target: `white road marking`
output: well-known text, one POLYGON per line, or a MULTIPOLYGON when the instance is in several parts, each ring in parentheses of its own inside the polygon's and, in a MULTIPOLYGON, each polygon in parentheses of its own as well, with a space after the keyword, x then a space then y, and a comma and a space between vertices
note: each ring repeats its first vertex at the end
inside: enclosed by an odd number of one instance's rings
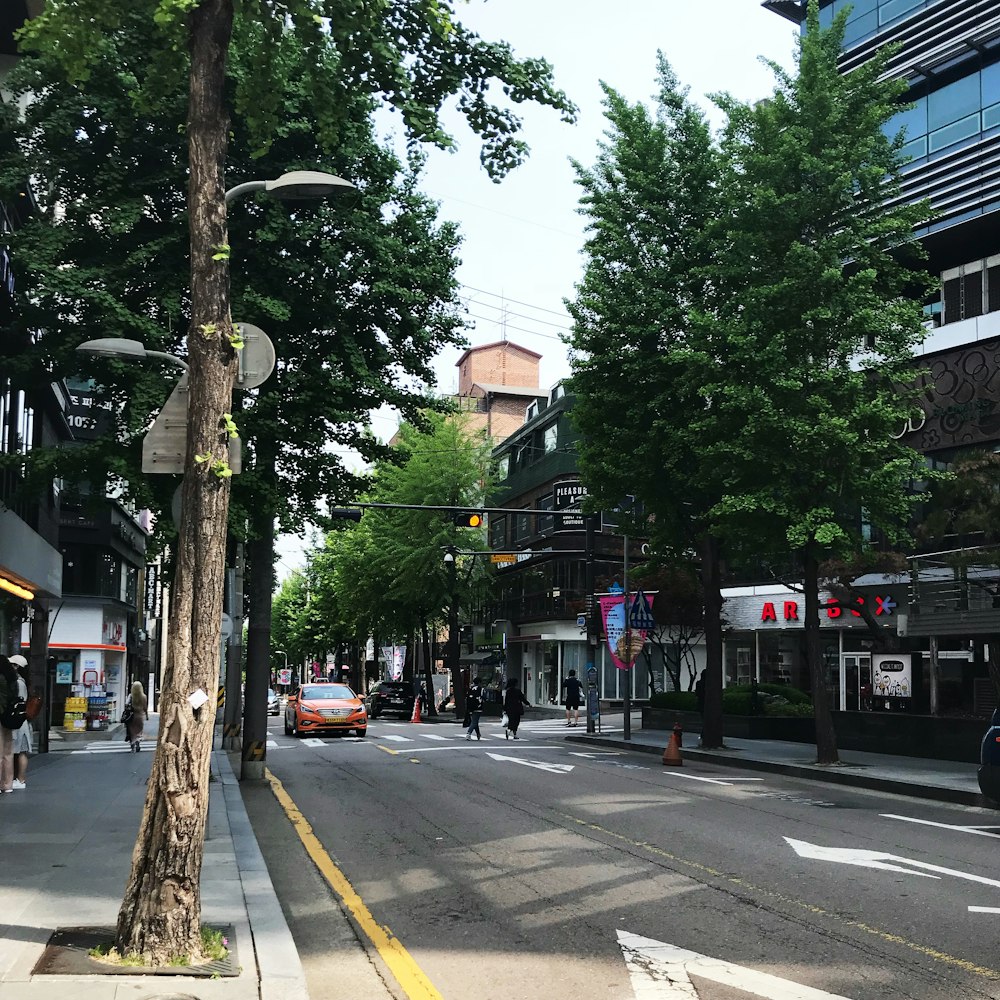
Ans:
POLYGON ((605 756, 619 756, 623 755, 623 751, 603 751, 581 752, 569 751, 570 755, 591 759, 598 759, 605 756))
MULTIPOLYGON (((71 751, 74 754, 98 754, 121 753, 128 753, 132 752, 129 744, 124 742, 120 743, 109 743, 91 743, 82 748, 71 751)), ((156 740, 143 741, 139 742, 143 751, 155 751, 156 745, 156 740)))
POLYGON ((732 783, 725 780, 695 775, 680 771, 676 772, 670 772, 670 777, 679 777, 697 781, 722 785, 729 785, 732 783))
POLYGON ((387 734, 381 737, 383 739, 396 742, 413 742, 412 738, 391 734, 387 734))
POLYGON ((662 942, 618 930, 617 934, 636 1000, 697 1000, 699 994, 690 979, 690 974, 733 989, 747 992, 767 1000, 848 1000, 848 998, 792 982, 772 975, 729 963, 662 942))
MULTIPOLYGON (((481 749, 485 749, 479 741, 471 741, 467 745, 463 739, 460 743, 447 746, 422 747, 391 752, 403 754, 420 755, 435 752, 462 751, 481 749)), ((509 749, 522 751, 527 750, 543 750, 548 751, 554 748, 542 745, 533 746, 526 744, 522 745, 518 744, 509 749)))
POLYGON ((436 734, 429 734, 424 734, 427 739, 444 742, 448 741, 454 737, 444 736, 436 734))
POLYGON ((1000 839, 1000 834, 992 832, 996 827, 984 827, 953 825, 894 814, 880 814, 882 817, 916 824, 952 830, 958 832, 1000 839))
POLYGON ((314 747, 322 747, 326 745, 323 740, 314 737, 312 738, 306 738, 301 740, 302 745, 314 747))
POLYGON ((947 875, 1000 888, 1000 881, 892 855, 887 853, 851 848, 830 848, 791 839, 786 837, 786 841, 801 857, 911 874, 935 879, 939 879, 941 875, 947 875), (923 871, 913 871, 914 867, 923 871))
POLYGON ((968 912, 989 913, 1000 914, 1000 907, 969 906, 968 908, 968 912))
POLYGON ((487 752, 487 756, 495 760, 512 762, 517 764, 547 771, 553 773, 568 773, 574 769, 575 765, 555 764, 538 761, 530 761, 515 757, 487 752))

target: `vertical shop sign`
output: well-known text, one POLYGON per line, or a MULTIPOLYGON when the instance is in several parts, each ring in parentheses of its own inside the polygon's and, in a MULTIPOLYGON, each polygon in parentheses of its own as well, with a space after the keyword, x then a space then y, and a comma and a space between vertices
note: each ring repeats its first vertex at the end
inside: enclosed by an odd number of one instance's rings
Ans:
POLYGON ((144 599, 144 609, 148 619, 160 619, 162 612, 162 591, 159 578, 159 566, 155 564, 146 565, 145 576, 144 599))

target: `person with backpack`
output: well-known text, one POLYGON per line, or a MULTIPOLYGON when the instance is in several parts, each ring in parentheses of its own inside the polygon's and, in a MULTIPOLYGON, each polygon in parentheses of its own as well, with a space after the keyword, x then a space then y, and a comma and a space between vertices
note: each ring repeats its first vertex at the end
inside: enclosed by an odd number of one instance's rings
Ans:
POLYGON ((19 727, 25 719, 16 720, 15 716, 18 698, 17 673, 7 656, 0 655, 0 794, 9 794, 13 792, 13 748, 14 730, 19 727))
MULTIPOLYGON (((26 777, 29 757, 32 751, 32 728, 26 707, 26 718, 18 729, 13 731, 13 767, 14 777, 12 786, 14 790, 26 790, 26 777)), ((11 664, 16 668, 17 676, 18 697, 28 706, 29 698, 28 680, 29 676, 27 661, 24 656, 17 654, 9 658, 11 664)))

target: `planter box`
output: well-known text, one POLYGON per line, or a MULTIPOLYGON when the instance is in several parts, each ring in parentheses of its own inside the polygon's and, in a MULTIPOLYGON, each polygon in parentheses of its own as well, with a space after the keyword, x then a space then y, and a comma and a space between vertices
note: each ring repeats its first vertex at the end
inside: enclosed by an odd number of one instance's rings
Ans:
MULTIPOLYGON (((858 712, 832 712, 833 721, 839 749, 979 764, 981 743, 989 723, 983 720, 943 718, 897 713, 858 712)), ((768 740, 815 744, 815 728, 813 719, 764 716, 742 716, 724 715, 723 733, 734 738, 768 740)), ((642 711, 642 729, 670 730, 677 721, 687 731, 700 732, 702 718, 696 713, 644 707, 642 711)))

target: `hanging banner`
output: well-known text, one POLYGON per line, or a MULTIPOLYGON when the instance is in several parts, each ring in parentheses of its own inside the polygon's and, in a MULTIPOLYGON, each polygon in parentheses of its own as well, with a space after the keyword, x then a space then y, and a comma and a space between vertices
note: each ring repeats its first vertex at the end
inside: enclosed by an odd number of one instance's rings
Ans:
MULTIPOLYGON (((605 634, 608 648, 613 662, 618 669, 625 670, 630 669, 645 643, 646 631, 633 629, 627 632, 626 598, 624 594, 612 594, 599 597, 605 634)), ((651 606, 653 595, 647 595, 646 598, 651 606)))
POLYGON ((381 647, 382 655, 386 665, 386 678, 390 680, 400 680, 402 676, 405 659, 406 649, 405 645, 399 646, 389 646, 381 647))

